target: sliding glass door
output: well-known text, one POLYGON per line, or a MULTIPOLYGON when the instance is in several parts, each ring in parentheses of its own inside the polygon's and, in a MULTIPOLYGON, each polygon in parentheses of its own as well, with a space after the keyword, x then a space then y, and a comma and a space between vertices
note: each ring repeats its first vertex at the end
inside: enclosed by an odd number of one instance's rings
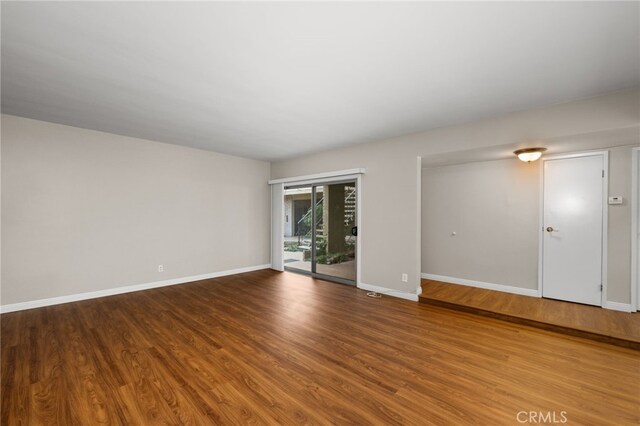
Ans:
POLYGON ((284 264, 286 270, 303 273, 347 284, 356 284, 357 193, 355 181, 347 181, 285 188, 284 195, 284 264))

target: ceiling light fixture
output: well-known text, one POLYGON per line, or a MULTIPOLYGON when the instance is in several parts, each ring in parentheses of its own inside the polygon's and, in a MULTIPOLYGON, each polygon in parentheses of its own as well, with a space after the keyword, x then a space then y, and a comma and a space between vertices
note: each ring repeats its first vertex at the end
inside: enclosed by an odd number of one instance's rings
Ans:
POLYGON ((521 149, 514 151, 514 154, 518 156, 521 161, 529 163, 538 160, 546 149, 547 148, 537 147, 535 148, 529 148, 521 149))

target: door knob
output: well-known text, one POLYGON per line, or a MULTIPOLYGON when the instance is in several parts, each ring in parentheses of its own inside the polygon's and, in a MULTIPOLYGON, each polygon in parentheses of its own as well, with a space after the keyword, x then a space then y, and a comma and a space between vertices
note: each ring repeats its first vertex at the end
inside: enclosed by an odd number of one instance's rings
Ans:
POLYGON ((555 231, 557 232, 558 230, 553 228, 553 227, 550 226, 546 228, 546 231, 550 233, 555 231))

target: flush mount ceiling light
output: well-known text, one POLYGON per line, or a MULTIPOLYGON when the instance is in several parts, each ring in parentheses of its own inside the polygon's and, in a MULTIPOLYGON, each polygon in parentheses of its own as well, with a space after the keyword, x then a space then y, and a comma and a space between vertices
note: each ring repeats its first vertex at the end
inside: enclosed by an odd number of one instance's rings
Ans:
POLYGON ((529 148, 521 149, 514 151, 514 155, 515 153, 521 161, 530 163, 539 159, 544 151, 546 151, 546 148, 538 147, 533 148, 529 148))

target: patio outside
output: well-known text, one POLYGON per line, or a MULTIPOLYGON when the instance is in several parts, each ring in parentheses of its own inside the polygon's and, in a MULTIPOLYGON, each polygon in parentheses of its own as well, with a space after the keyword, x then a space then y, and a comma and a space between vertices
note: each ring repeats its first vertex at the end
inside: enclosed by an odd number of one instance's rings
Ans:
POLYGON ((312 238, 315 231, 316 273, 327 275, 354 281, 356 277, 355 258, 356 237, 350 234, 356 222, 356 204, 355 184, 335 184, 316 187, 316 204, 312 207, 312 187, 285 189, 284 262, 286 267, 312 272, 312 238), (316 222, 313 227, 313 208, 315 208, 316 222))

